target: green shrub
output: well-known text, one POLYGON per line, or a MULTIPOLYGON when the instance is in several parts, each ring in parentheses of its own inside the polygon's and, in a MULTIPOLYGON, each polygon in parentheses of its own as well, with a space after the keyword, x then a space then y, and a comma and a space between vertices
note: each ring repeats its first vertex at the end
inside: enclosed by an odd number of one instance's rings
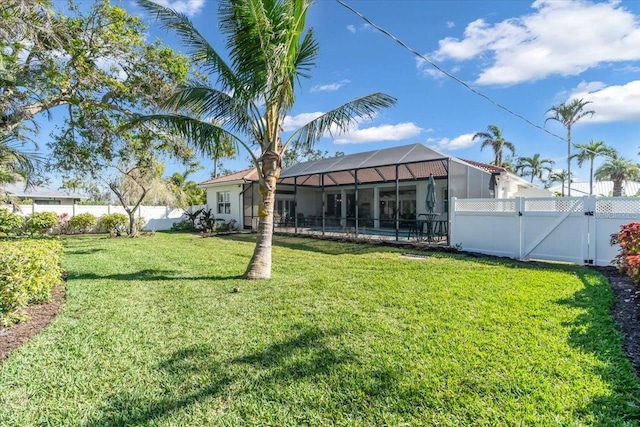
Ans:
POLYGON ((71 227, 75 230, 81 233, 87 233, 97 224, 97 220, 96 216, 90 213, 86 212, 87 213, 82 213, 75 216, 71 218, 70 223, 71 227))
POLYGON ((8 209, 0 209, 0 234, 4 234, 6 235, 19 233, 22 227, 23 223, 23 219, 21 216, 10 213, 8 209))
POLYGON ((42 234, 46 234, 47 232, 58 224, 58 219, 57 215, 53 212, 37 212, 28 216, 25 221, 25 230, 29 233, 33 235, 35 233, 42 234))
POLYGON ((0 324, 7 325, 26 318, 24 309, 28 304, 46 301, 51 298, 51 291, 54 285, 62 281, 60 262, 62 254, 62 245, 56 240, 34 240, 0 241, 0 324))
POLYGON ((636 222, 620 226, 620 231, 611 236, 611 245, 617 244, 620 246, 619 253, 612 262, 620 272, 629 276, 636 285, 640 285, 640 223, 636 222))
POLYGON ((195 226, 191 221, 187 220, 180 220, 182 221, 174 222, 171 227, 171 230, 177 232, 192 232, 196 231, 196 227, 195 226))
POLYGON ((128 216, 118 213, 113 213, 111 214, 105 214, 100 217, 100 227, 111 235, 115 235, 125 229, 126 229, 129 222, 128 216))

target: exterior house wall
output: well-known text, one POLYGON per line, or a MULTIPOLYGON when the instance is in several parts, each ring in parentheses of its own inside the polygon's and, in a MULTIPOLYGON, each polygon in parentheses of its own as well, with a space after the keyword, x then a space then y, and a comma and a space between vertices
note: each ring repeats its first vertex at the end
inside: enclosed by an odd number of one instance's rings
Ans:
POLYGON ((241 194, 243 187, 241 183, 235 182, 230 182, 206 188, 207 196, 207 207, 212 210, 215 218, 220 218, 227 222, 233 219, 239 222, 242 227, 243 216, 243 212, 241 212, 241 194), (217 196, 218 193, 223 193, 228 191, 229 195, 229 213, 224 213, 226 212, 219 213, 219 206, 217 196))
POLYGON ((313 188, 303 187, 297 189, 296 199, 297 207, 297 212, 298 214, 302 213, 305 217, 310 215, 315 216, 322 216, 321 190, 313 188))
MULTIPOLYGON (((31 198, 34 204, 47 206, 54 205, 72 205, 79 199, 75 198, 65 198, 61 197, 51 198, 44 198, 35 196, 31 198)), ((22 201, 26 198, 21 198, 22 201)))

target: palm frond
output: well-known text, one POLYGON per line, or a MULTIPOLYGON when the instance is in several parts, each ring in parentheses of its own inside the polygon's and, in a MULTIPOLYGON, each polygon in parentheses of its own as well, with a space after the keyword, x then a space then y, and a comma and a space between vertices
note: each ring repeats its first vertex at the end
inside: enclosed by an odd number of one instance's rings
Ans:
POLYGON ((210 122, 183 115, 173 114, 156 114, 154 115, 138 116, 129 121, 126 126, 128 128, 144 123, 152 123, 171 133, 176 134, 185 139, 204 155, 213 157, 223 149, 222 144, 232 144, 236 153, 238 150, 238 145, 242 146, 248 151, 255 163, 258 161, 253 154, 250 146, 237 136, 231 132, 215 123, 210 122))
POLYGON ((248 108, 247 103, 253 102, 240 98, 231 96, 224 92, 211 87, 201 86, 187 86, 177 91, 164 102, 162 107, 172 111, 178 111, 187 110, 196 116, 205 117, 210 121, 228 126, 233 129, 239 130, 247 134, 251 134, 253 118, 248 114, 255 109, 248 108))
POLYGON ((397 103, 397 99, 383 93, 374 93, 369 95, 353 100, 314 119, 294 132, 290 137, 285 145, 285 148, 292 143, 297 147, 305 149, 311 149, 315 141, 327 134, 332 135, 335 133, 345 133, 355 124, 364 118, 373 118, 377 113, 383 109, 391 107, 397 103))

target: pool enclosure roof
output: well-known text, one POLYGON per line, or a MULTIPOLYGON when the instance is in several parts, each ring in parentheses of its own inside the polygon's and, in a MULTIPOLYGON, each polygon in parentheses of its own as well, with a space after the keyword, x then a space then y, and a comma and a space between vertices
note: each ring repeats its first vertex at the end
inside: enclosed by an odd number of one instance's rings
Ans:
POLYGON ((504 169, 480 163, 461 160, 441 153, 422 144, 413 144, 325 159, 296 164, 282 171, 279 183, 284 184, 294 184, 300 186, 313 186, 313 187, 386 182, 426 179, 432 174, 435 178, 447 178, 450 161, 452 169, 463 169, 470 168, 486 174, 501 173, 504 169))

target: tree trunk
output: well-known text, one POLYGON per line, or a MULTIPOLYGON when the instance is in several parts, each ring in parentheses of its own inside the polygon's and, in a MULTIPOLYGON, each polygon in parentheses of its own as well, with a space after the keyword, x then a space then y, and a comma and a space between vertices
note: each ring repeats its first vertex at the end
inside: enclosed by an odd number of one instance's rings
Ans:
POLYGON ((614 180, 613 183, 613 197, 621 197, 622 195, 622 180, 614 180))
POLYGON ((262 170, 265 181, 260 183, 260 193, 262 198, 259 204, 258 213, 259 217, 257 238, 255 249, 243 278, 254 280, 263 279, 267 279, 271 277, 273 225, 273 218, 275 203, 276 186, 280 171, 280 156, 272 150, 263 155, 262 160, 262 170))
POLYGON ((135 222, 135 210, 126 209, 129 219, 128 233, 129 237, 133 237, 136 235, 135 222))
POLYGON ((593 171, 594 163, 594 159, 592 156, 590 163, 590 195, 593 195, 593 171))

